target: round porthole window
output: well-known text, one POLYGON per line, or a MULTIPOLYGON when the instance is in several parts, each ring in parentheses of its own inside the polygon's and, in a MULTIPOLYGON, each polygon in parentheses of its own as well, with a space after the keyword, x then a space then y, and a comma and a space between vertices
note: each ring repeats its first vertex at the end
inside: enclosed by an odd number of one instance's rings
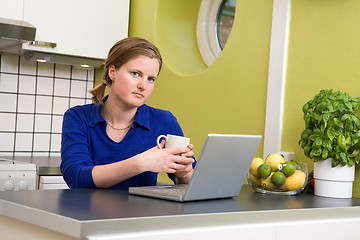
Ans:
POLYGON ((236 0, 203 0, 201 3, 197 24, 197 37, 199 49, 202 57, 205 63, 209 66, 213 63, 220 54, 224 47, 231 31, 234 20, 235 10, 236 4, 236 0))

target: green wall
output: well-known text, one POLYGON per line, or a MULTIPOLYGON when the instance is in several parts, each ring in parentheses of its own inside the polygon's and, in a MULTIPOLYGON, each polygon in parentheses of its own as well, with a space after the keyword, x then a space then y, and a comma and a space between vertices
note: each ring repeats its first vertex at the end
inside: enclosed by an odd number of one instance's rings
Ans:
MULTIPOLYGON (((332 0, 292 0, 291 13, 290 34, 288 62, 285 92, 284 120, 282 138, 282 151, 288 151, 295 152, 295 159, 302 161, 307 162, 310 170, 313 169, 313 162, 305 157, 302 150, 297 143, 304 128, 304 122, 302 116, 302 106, 322 89, 332 89, 346 92, 355 97, 360 97, 360 86, 359 82, 360 72, 360 1, 356 0, 348 0, 344 1, 332 0)), ((354 188, 354 195, 360 196, 358 179, 357 177, 354 188)), ((356 176, 360 174, 357 169, 356 176)))

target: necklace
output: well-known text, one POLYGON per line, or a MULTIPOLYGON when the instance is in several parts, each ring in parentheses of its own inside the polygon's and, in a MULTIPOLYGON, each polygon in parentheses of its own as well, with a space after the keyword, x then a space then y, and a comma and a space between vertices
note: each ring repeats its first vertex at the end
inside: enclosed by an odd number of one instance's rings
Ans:
POLYGON ((122 128, 117 128, 111 125, 106 119, 103 115, 104 114, 100 114, 104 117, 103 118, 108 125, 113 129, 118 131, 122 131, 127 129, 131 127, 134 120, 134 118, 132 119, 130 125, 126 127, 122 128))
POLYGON ((125 130, 131 127, 132 123, 131 121, 131 124, 129 126, 122 128, 117 128, 113 126, 105 119, 106 122, 112 129, 120 131, 125 130))

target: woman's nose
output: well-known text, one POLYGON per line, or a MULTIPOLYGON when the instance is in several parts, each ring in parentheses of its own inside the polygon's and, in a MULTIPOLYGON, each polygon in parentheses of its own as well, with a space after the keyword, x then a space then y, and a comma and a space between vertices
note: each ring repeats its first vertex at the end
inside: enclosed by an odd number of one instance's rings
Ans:
POLYGON ((144 90, 146 89, 147 85, 147 80, 145 79, 141 79, 138 84, 138 88, 144 90))

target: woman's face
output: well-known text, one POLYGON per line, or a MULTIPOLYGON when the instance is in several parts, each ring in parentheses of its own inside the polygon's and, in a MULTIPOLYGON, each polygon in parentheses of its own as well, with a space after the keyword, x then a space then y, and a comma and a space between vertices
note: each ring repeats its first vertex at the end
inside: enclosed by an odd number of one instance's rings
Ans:
POLYGON ((153 91, 155 79, 157 78, 159 69, 159 63, 157 59, 141 55, 137 57, 132 59, 126 63, 118 69, 113 66, 109 66, 109 76, 112 81, 110 92, 119 104, 120 104, 124 107, 138 107, 144 104, 148 99, 153 91))

